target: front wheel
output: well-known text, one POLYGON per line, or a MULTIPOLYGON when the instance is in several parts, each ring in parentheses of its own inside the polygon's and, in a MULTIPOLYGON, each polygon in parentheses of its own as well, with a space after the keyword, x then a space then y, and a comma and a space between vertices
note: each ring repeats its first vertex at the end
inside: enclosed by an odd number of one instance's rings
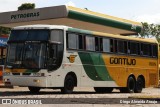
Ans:
POLYGON ((40 91, 40 87, 28 87, 28 89, 29 89, 31 93, 38 93, 40 91))
POLYGON ((74 86, 74 79, 71 75, 67 75, 64 82, 64 86, 61 90, 62 93, 67 94, 71 94, 73 92, 74 86))

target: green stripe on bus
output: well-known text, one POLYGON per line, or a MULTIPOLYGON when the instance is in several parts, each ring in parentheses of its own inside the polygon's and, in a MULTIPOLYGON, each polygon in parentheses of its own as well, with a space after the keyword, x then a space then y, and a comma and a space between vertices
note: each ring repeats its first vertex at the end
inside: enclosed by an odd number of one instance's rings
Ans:
POLYGON ((102 54, 100 54, 99 57, 99 65, 101 66, 96 66, 97 72, 102 79, 106 81, 113 81, 113 80, 108 71, 103 58, 102 59, 102 54))
POLYGON ((93 53, 86 53, 80 52, 78 53, 82 63, 85 71, 89 78, 93 79, 91 80, 100 81, 111 81, 113 80, 110 76, 105 65, 102 57, 101 54, 93 53))
POLYGON ((78 12, 71 10, 69 10, 68 17, 74 19, 84 21, 93 23, 102 25, 107 26, 113 27, 121 29, 125 29, 126 30, 135 32, 140 33, 142 29, 142 27, 137 25, 134 25, 136 28, 132 29, 133 25, 131 24, 123 22, 117 21, 111 19, 103 18, 93 15, 86 14, 84 13, 78 12))

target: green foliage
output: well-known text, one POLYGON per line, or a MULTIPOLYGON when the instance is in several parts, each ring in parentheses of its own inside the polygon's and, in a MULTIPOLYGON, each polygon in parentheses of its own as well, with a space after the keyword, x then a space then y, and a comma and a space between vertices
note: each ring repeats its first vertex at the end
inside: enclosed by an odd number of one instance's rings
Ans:
POLYGON ((22 4, 22 5, 18 7, 18 10, 22 10, 35 9, 35 4, 33 3, 26 3, 22 4))
POLYGON ((9 34, 11 30, 11 28, 4 27, 0 26, 0 36, 3 34, 9 34))
POLYGON ((145 22, 143 24, 142 22, 143 28, 143 29, 140 35, 143 37, 149 37, 147 38, 154 37, 155 37, 160 44, 160 25, 156 24, 149 24, 145 22))

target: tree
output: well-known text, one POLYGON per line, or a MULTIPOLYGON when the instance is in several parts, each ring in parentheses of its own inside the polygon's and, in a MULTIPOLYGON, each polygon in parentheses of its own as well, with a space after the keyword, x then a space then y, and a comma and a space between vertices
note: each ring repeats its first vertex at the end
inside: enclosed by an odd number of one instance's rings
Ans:
POLYGON ((156 24, 149 24, 145 22, 143 24, 142 22, 143 28, 143 29, 140 35, 142 36, 140 37, 146 37, 150 38, 151 37, 155 37, 160 44, 160 25, 156 24))
POLYGON ((9 34, 11 30, 11 28, 4 27, 0 26, 0 36, 3 34, 9 34))
POLYGON ((22 10, 35 9, 35 4, 33 3, 26 3, 22 4, 22 5, 18 7, 18 10, 22 10))

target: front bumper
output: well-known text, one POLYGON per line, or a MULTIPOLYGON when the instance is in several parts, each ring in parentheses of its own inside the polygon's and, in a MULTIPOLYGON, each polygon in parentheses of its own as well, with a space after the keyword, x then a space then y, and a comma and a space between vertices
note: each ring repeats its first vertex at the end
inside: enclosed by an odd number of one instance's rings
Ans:
POLYGON ((41 87, 48 87, 47 84, 47 77, 38 77, 24 76, 4 76, 3 78, 4 84, 8 85, 10 82, 10 85, 17 86, 25 86, 23 87, 27 86, 26 87, 30 86, 41 87))

